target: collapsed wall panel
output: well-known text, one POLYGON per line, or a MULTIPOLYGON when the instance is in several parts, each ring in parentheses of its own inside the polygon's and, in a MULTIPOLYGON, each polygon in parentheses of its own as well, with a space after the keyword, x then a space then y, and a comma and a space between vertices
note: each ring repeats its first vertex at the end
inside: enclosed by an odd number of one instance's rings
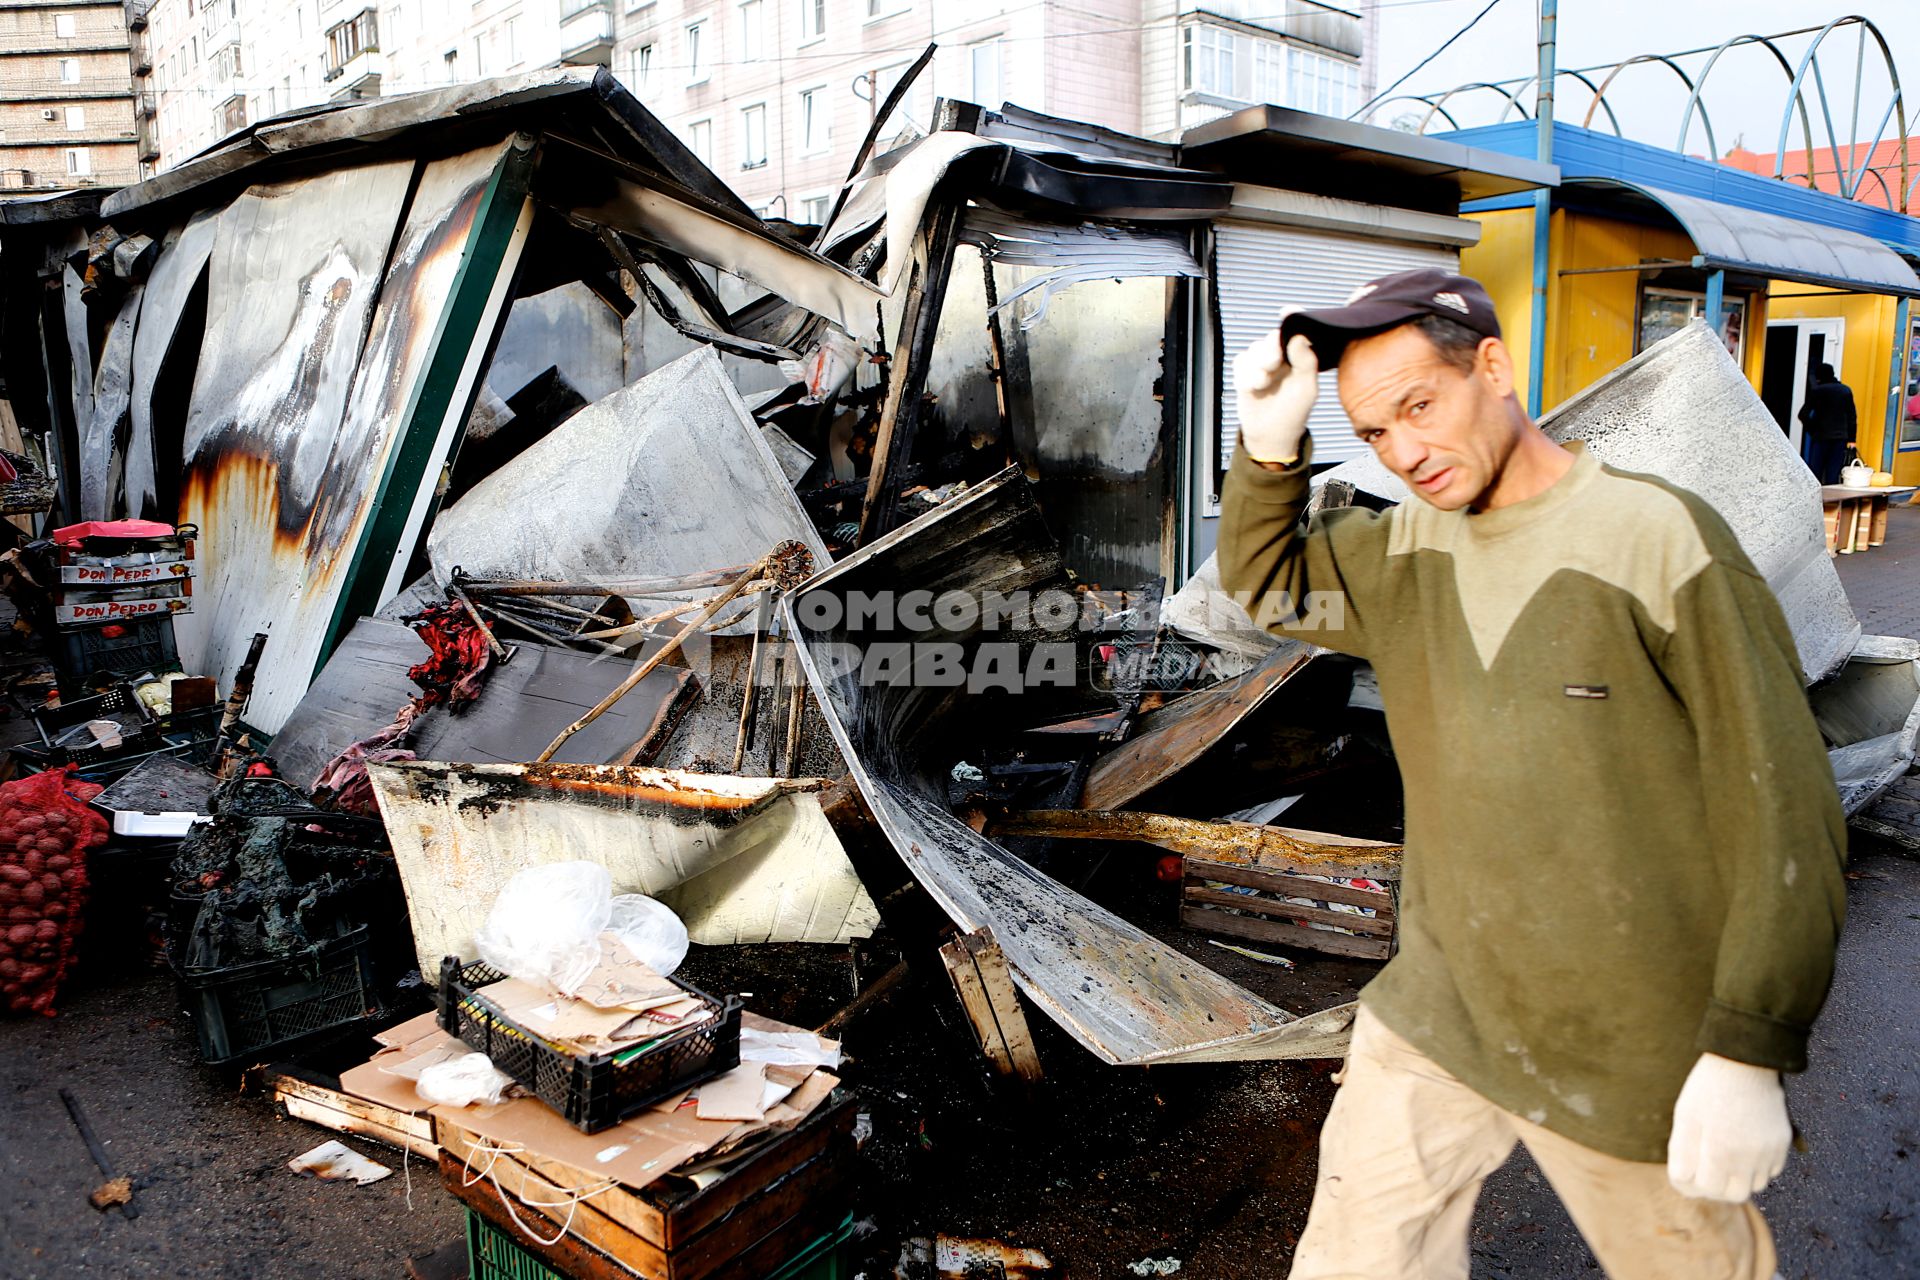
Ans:
POLYGON ((422 165, 410 208, 406 203, 412 160, 367 165, 249 189, 220 216, 210 267, 207 333, 187 421, 180 519, 200 526, 205 573, 197 585, 198 609, 179 628, 184 666, 229 684, 256 631, 271 636, 254 686, 248 721, 268 733, 276 731, 308 687, 350 595, 375 596, 393 569, 367 551, 370 534, 384 520, 388 560, 425 515, 418 479, 451 442, 444 414, 423 403, 423 383, 439 372, 438 402, 445 403, 466 364, 486 306, 449 324, 470 271, 488 272, 483 302, 502 303, 491 277, 509 274, 517 242, 476 253, 479 226, 511 144, 498 144, 422 165))
POLYGON ((435 973, 443 955, 475 956, 472 937, 511 875, 528 866, 587 858, 608 867, 615 893, 641 893, 658 898, 679 912, 694 942, 707 945, 771 942, 843 943, 872 933, 879 916, 820 807, 822 782, 688 773, 636 767, 506 763, 473 765, 419 762, 372 765, 369 772, 407 894, 422 973, 435 973))
POLYGON ((157 383, 177 333, 178 323, 191 293, 203 276, 214 245, 221 209, 215 208, 200 211, 164 237, 160 253, 145 287, 132 349, 132 391, 129 435, 124 451, 124 490, 127 516, 142 517, 151 514, 159 501, 153 415, 153 402, 157 383))
MULTIPOLYGON (((182 665, 229 686, 255 631, 270 631, 269 650, 255 687, 255 715, 262 715, 306 680, 294 650, 315 651, 325 619, 315 619, 309 601, 330 575, 329 558, 307 562, 317 505, 328 495, 352 489, 364 460, 331 457, 389 245, 405 204, 414 164, 403 159, 247 189, 219 217, 210 258, 206 331, 185 426, 180 520, 200 529, 197 611, 176 621, 182 665)), ((277 728, 282 712, 264 715, 277 728)))
POLYGON ((1045 874, 962 822, 944 807, 946 773, 988 720, 1002 735, 1023 721, 1040 723, 1064 701, 1037 689, 995 697, 931 678, 880 678, 873 658, 892 652, 914 665, 909 644, 953 644, 966 651, 960 667, 978 671, 989 645, 1010 644, 1028 654, 1061 635, 963 624, 964 611, 889 626, 868 616, 849 626, 848 600, 856 593, 923 591, 978 601, 1025 591, 1033 595, 1067 584, 1061 553, 1045 530, 1030 486, 1011 470, 864 548, 789 595, 783 605, 809 680, 874 817, 917 880, 964 931, 991 927, 1023 992, 1079 1042, 1108 1062, 1123 1064, 1335 1056, 1343 1049, 1353 1010, 1349 1004, 1297 1018, 1206 968, 1045 874))
POLYGON ((440 515, 427 542, 436 579, 449 583, 456 567, 477 578, 612 581, 676 576, 755 562, 781 541, 797 540, 810 549, 818 566, 831 558, 712 348, 702 347, 580 411, 440 515))

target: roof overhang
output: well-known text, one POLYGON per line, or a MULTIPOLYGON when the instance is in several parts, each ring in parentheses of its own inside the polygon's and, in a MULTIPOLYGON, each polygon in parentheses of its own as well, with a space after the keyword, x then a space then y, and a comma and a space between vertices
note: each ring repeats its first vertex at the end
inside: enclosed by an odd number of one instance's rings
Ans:
POLYGON ((1585 177, 1567 180, 1564 189, 1580 188, 1616 194, 1630 203, 1649 202, 1678 222, 1695 244, 1699 266, 1751 273, 1776 279, 1848 290, 1920 298, 1920 278, 1906 259, 1880 241, 1854 231, 1812 223, 1617 179, 1585 177))
POLYGON ((1270 105, 1250 107, 1187 131, 1182 138, 1181 161, 1218 169, 1237 180, 1353 200, 1456 214, 1462 202, 1556 186, 1560 171, 1553 165, 1446 141, 1270 105))

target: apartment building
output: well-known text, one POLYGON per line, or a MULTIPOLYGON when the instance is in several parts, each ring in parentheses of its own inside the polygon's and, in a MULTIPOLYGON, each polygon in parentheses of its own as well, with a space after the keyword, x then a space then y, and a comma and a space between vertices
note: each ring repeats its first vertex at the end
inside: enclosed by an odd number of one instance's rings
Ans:
POLYGON ((937 97, 1019 106, 1162 139, 1240 106, 1263 101, 1345 116, 1371 91, 1366 17, 1313 0, 1160 0, 393 0, 150 0, 151 77, 159 167, 171 167, 247 123, 331 100, 402 93, 559 64, 605 65, 755 209, 806 223, 822 218, 880 104, 929 42, 940 48, 904 102, 905 126, 928 129, 937 97))
POLYGON ((94 184, 119 185, 139 176, 136 149, 136 99, 132 86, 127 15, 121 4, 60 0, 0 0, 0 194, 53 190, 94 184))

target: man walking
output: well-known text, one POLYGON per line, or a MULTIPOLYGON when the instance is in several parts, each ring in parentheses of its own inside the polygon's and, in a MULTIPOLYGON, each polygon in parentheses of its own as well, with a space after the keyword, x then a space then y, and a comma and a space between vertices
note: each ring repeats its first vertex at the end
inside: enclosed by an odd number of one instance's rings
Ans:
POLYGON ((1491 303, 1475 280, 1422 270, 1377 279, 1341 308, 1293 313, 1235 361, 1243 433, 1226 482, 1218 549, 1222 583, 1259 611, 1264 594, 1333 593, 1338 605, 1301 614, 1335 624, 1300 637, 1372 661, 1407 796, 1399 953, 1363 992, 1342 1086, 1322 1133, 1318 1182, 1292 1280, 1465 1280, 1473 1203, 1483 1180, 1524 1141, 1614 1280, 1768 1280, 1776 1264, 1770 1234, 1750 1198, 1782 1169, 1791 1135, 1779 1073, 1804 1069, 1807 1032, 1825 997, 1844 908, 1844 827, 1830 767, 1804 695, 1793 641, 1776 601, 1716 512, 1692 494, 1555 444, 1524 414, 1491 303), (1305 431, 1320 369, 1338 367, 1340 400, 1357 434, 1418 498, 1385 513, 1337 509, 1301 526, 1312 449, 1305 431))
POLYGON ((1856 408, 1851 390, 1839 381, 1831 364, 1822 362, 1815 365, 1799 416, 1806 434, 1806 456, 1809 467, 1822 485, 1837 483, 1846 458, 1847 446, 1855 438, 1856 408))

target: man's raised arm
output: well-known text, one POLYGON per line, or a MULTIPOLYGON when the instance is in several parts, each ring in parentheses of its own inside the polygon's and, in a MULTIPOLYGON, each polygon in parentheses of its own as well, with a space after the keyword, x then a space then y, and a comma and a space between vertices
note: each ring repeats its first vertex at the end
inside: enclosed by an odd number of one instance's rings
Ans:
POLYGON ((1235 359, 1234 370, 1242 433, 1223 486, 1217 558, 1222 585, 1264 629, 1350 654, 1366 656, 1364 601, 1365 590, 1384 571, 1385 523, 1377 513, 1355 509, 1327 513, 1303 528, 1300 518, 1308 500, 1311 443, 1305 431, 1317 390, 1318 361, 1306 336, 1294 336, 1282 360, 1277 329, 1257 340, 1235 359))

